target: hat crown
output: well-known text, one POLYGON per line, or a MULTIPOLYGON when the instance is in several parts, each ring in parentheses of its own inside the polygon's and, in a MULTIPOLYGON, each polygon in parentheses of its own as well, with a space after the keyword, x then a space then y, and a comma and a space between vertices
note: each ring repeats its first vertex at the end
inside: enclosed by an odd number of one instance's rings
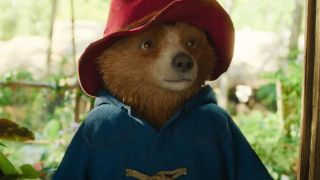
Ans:
POLYGON ((110 6, 108 18, 107 23, 105 27, 104 36, 106 36, 114 32, 120 31, 121 29, 125 28, 130 24, 147 16, 153 13, 155 13, 159 11, 171 3, 175 1, 183 1, 181 0, 112 0, 110 6))

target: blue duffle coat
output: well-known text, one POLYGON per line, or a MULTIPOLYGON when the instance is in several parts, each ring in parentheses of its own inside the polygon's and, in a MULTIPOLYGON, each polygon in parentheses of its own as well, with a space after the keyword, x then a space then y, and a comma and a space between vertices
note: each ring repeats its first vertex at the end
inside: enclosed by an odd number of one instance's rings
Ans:
POLYGON ((95 106, 77 132, 72 141, 53 179, 58 180, 114 180, 163 178, 163 177, 182 180, 267 180, 272 179, 264 166, 243 135, 228 114, 217 105, 215 95, 210 87, 206 86, 194 97, 179 109, 173 117, 158 131, 145 121, 135 116, 130 107, 124 104, 106 91, 102 91, 96 99, 95 106))

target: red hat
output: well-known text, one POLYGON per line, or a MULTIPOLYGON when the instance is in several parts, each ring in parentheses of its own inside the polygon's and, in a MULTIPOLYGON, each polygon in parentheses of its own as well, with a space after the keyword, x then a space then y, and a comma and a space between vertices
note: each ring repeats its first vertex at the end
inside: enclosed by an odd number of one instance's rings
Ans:
POLYGON ((227 70, 233 57, 234 39, 234 28, 231 19, 227 13, 216 0, 112 0, 110 7, 110 11, 103 38, 89 45, 79 60, 79 80, 82 88, 89 96, 96 96, 100 89, 103 88, 103 83, 95 63, 98 56, 107 48, 120 38, 124 36, 131 35, 144 30, 154 24, 169 22, 184 22, 204 30, 208 33, 212 41, 214 47, 219 57, 216 67, 212 75, 212 80, 216 79, 227 70))

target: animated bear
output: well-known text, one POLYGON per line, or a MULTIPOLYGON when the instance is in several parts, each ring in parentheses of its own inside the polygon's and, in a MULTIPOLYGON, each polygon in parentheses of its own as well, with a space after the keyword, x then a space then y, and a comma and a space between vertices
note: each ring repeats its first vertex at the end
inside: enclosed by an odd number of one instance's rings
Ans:
POLYGON ((98 59, 98 68, 103 80, 106 89, 126 104, 130 106, 139 117, 141 117, 157 129, 161 128, 177 110, 178 108, 198 92, 204 84, 205 80, 210 79, 211 73, 214 66, 215 54, 204 32, 194 27, 187 24, 178 23, 178 24, 171 23, 166 25, 156 26, 135 35, 119 40, 106 50, 98 59))
POLYGON ((234 30, 230 17, 216 1, 210 0, 112 0, 109 17, 104 38, 95 42, 89 46, 80 59, 79 66, 79 76, 82 89, 89 95, 96 97, 95 106, 79 129, 72 141, 53 179, 77 180, 90 179, 94 180, 117 179, 164 180, 174 179, 215 180, 237 179, 250 180, 266 180, 271 178, 264 166, 229 115, 217 105, 215 95, 210 87, 205 85, 205 81, 216 79, 227 70, 232 58, 234 38, 234 30))

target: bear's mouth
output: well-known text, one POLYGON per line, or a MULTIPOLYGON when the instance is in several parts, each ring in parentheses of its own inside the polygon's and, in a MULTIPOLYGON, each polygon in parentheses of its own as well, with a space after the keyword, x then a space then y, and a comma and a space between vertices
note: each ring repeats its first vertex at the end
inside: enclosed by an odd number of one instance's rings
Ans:
POLYGON ((168 79, 164 79, 165 82, 175 83, 186 82, 192 82, 192 79, 183 78, 183 79, 172 80, 168 79))

